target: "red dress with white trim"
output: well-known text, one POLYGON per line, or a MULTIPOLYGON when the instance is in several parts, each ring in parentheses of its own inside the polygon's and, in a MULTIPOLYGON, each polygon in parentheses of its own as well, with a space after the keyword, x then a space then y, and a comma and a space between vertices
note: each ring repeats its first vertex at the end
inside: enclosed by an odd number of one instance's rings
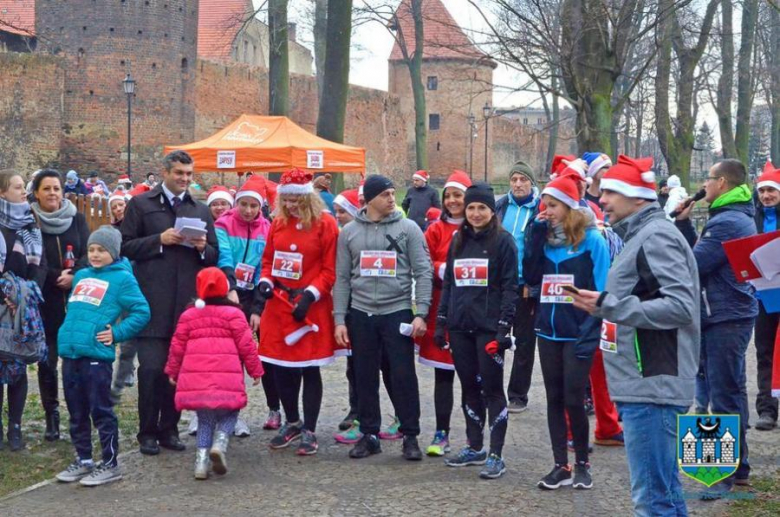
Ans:
POLYGON ((261 317, 259 354, 262 361, 282 366, 291 367, 322 366, 333 361, 336 346, 334 335, 332 290, 335 280, 336 247, 338 231, 335 219, 328 214, 323 213, 320 219, 314 222, 308 230, 295 218, 290 218, 285 225, 279 218, 273 222, 262 259, 262 280, 274 283, 274 297, 268 300, 261 317), (292 310, 298 298, 306 289, 316 296, 303 322, 296 322, 292 316, 292 310))

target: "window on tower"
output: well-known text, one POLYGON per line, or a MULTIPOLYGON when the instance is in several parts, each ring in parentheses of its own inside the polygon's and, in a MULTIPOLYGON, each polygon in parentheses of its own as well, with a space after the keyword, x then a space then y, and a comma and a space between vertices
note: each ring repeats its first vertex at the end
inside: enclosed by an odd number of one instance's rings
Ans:
POLYGON ((440 126, 440 115, 438 114, 429 114, 429 130, 438 130, 440 126))
POLYGON ((436 76, 428 76, 427 79, 427 89, 430 90, 437 90, 438 88, 438 77, 436 76))

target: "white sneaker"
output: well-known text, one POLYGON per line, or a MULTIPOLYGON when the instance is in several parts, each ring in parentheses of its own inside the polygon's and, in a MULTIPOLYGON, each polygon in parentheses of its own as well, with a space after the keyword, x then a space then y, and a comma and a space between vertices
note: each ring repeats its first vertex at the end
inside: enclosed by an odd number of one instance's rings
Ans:
POLYGON ((101 464, 96 468, 87 476, 81 479, 79 483, 84 486, 98 486, 122 479, 122 473, 119 465, 111 466, 101 464))
POLYGON ((191 436, 195 436, 197 433, 198 426, 198 422, 197 413, 193 413, 193 414, 188 426, 187 433, 191 436))
POLYGON ((238 417, 237 420, 234 431, 234 435, 238 437, 249 437, 251 434, 250 430, 246 422, 240 417, 238 417))
POLYGON ((92 462, 86 463, 82 462, 78 459, 77 459, 72 463, 63 471, 56 475, 56 479, 65 483, 69 483, 78 481, 92 473, 96 466, 92 462))

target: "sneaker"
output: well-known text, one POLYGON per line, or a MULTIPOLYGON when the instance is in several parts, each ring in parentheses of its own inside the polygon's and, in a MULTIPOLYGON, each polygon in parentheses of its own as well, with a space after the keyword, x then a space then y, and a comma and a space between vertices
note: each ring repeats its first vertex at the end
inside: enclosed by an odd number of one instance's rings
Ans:
POLYGON ((502 476, 506 471, 506 467, 502 458, 495 454, 491 453, 488 458, 483 468, 479 474, 480 478, 485 479, 496 479, 502 476))
POLYGON ((436 432, 432 441, 425 452, 429 456, 442 456, 450 452, 450 446, 448 438, 448 432, 442 430, 436 432))
MULTIPOLYGON (((569 452, 575 452, 575 449, 573 440, 567 440, 567 448, 569 452)), ((588 447, 588 453, 593 453, 593 444, 589 442, 588 447)))
POLYGON ((125 387, 133 387, 135 384, 135 379, 134 374, 131 373, 124 379, 123 383, 125 387))
POLYGON ((595 413, 595 408, 591 397, 586 397, 584 401, 584 408, 587 415, 588 416, 593 416, 595 413))
POLYGON ((333 436, 336 442, 344 444, 352 444, 356 443, 361 439, 363 435, 360 431, 359 426, 359 422, 356 420, 354 420, 351 427, 339 433, 335 433, 333 436))
POLYGON ((267 418, 263 425, 263 430, 277 430, 281 428, 281 412, 277 410, 270 410, 267 418))
POLYGON ((378 433, 378 437, 383 440, 398 440, 403 438, 403 435, 400 430, 400 422, 397 417, 394 417, 393 421, 385 430, 378 433))
POLYGON ((592 478, 590 472, 590 464, 585 462, 578 462, 574 467, 573 489, 591 489, 593 485, 592 478))
POLYGON ((624 436, 622 431, 617 434, 609 438, 603 439, 596 438, 593 442, 597 445, 604 446, 624 446, 624 436))
POLYGON ((195 436, 197 434, 198 424, 198 420, 197 415, 198 414, 194 413, 191 418, 188 426, 187 433, 187 434, 191 436, 195 436))
POLYGON ((521 413, 527 410, 527 403, 520 401, 510 401, 507 406, 508 413, 521 413))
POLYGON ((382 453, 381 445, 376 435, 365 434, 349 452, 349 457, 357 459, 365 458, 371 455, 382 453))
POLYGON ((84 486, 97 486, 102 485, 122 479, 122 474, 119 465, 114 465, 112 466, 101 464, 96 468, 87 476, 82 478, 79 483, 84 486))
POLYGON ((301 437, 302 429, 300 422, 298 425, 293 425, 289 423, 285 423, 281 428, 278 433, 270 442, 269 446, 273 449, 278 449, 287 447, 293 441, 301 437))
POLYGON ((318 449, 318 445, 316 437, 314 433, 308 430, 303 430, 300 443, 298 448, 295 453, 298 455, 312 455, 316 454, 318 449))
POLYGON ((402 454, 405 459, 411 461, 418 461, 422 460, 422 453, 419 447, 418 441, 416 436, 403 436, 402 454))
POLYGON ((758 430, 766 431, 771 430, 775 428, 777 424, 776 419, 767 413, 762 413, 754 426, 758 430))
POLYGON ((89 475, 95 468, 93 461, 83 462, 77 459, 72 463, 63 471, 56 475, 56 480, 66 483, 75 482, 89 475))
POLYGON ((444 461, 446 465, 452 467, 461 467, 475 465, 482 465, 486 463, 487 457, 487 452, 484 450, 476 451, 470 447, 467 446, 462 449, 455 458, 451 458, 444 461))
POLYGON ((242 417, 238 417, 234 430, 234 435, 238 437, 249 437, 251 433, 249 428, 246 422, 242 417))
POLYGON ((353 426, 353 423, 358 417, 356 412, 350 411, 348 415, 339 423, 338 428, 341 431, 345 431, 349 429, 353 426))
POLYGON ((562 486, 567 486, 572 484, 572 468, 568 465, 560 465, 556 464, 553 470, 541 480, 537 484, 538 487, 545 490, 554 490, 559 488, 562 486))

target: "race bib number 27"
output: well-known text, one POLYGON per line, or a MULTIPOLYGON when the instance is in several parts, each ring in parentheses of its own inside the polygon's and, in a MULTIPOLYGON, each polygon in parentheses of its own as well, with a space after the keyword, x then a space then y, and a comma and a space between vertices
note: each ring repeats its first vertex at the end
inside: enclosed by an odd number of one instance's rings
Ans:
POLYGON ((100 306, 109 286, 109 283, 105 281, 92 278, 87 278, 78 282, 71 295, 70 302, 82 302, 91 304, 96 306, 100 306))
POLYGON ((574 275, 567 274, 561 275, 544 275, 542 283, 540 303, 563 303, 570 304, 574 303, 572 296, 562 287, 566 285, 574 286, 574 275))

